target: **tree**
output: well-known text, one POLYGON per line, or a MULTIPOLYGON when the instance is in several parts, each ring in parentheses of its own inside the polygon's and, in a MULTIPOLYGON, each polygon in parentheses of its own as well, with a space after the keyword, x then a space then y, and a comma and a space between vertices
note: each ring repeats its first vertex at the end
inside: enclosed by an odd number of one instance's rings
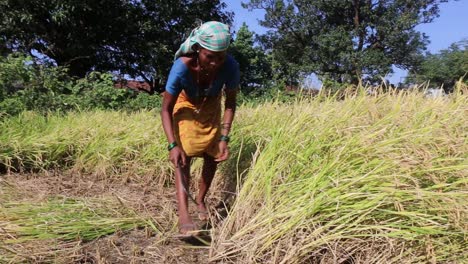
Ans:
POLYGON ((230 52, 238 62, 240 67, 241 77, 240 85, 242 90, 246 95, 265 85, 272 78, 271 64, 263 49, 257 46, 254 46, 254 33, 249 30, 247 25, 243 23, 236 35, 236 39, 230 47, 230 52))
POLYGON ((92 67, 96 65, 98 61, 105 59, 107 54, 114 46, 128 31, 135 30, 136 17, 127 15, 133 11, 134 5, 123 1, 104 0, 100 1, 57 1, 53 0, 39 1, 24 1, 2 0, 0 4, 0 35, 6 40, 4 45, 12 51, 21 51, 37 57, 38 53, 53 61, 57 66, 67 66, 71 75, 82 77, 92 67))
POLYGON ((173 57, 180 45, 190 33, 193 28, 199 25, 200 21, 208 21, 215 20, 230 24, 232 21, 233 14, 222 10, 227 6, 219 0, 179 0, 175 1, 159 0, 142 0, 136 2, 140 3, 143 13, 143 17, 139 24, 139 34, 138 41, 130 43, 133 45, 124 45, 124 50, 119 60, 120 65, 119 69, 130 69, 122 72, 126 73, 134 77, 139 76, 154 86, 158 92, 162 92, 164 89, 161 84, 168 74, 173 61, 173 57))
POLYGON ((232 14, 221 11, 226 5, 218 0, 178 0, 174 1, 160 0, 85 0, 81 1, 67 0, 20 1, 10 0, 0 0, 0 51, 3 55, 17 51, 28 53, 32 56, 62 66, 68 67, 70 75, 82 77, 91 70, 116 72, 142 78, 157 88, 158 80, 166 76, 172 62, 173 54, 183 40, 184 33, 195 25, 196 19, 209 20, 218 20, 230 23, 232 14))
POLYGON ((260 24, 270 29, 265 37, 273 51, 275 58, 281 64, 289 64, 305 74, 316 73, 324 80, 329 79, 341 83, 349 82, 357 84, 361 77, 372 81, 379 80, 380 77, 392 72, 392 65, 405 69, 410 69, 419 63, 428 41, 428 37, 414 29, 418 24, 431 22, 439 14, 439 4, 449 0, 338 0, 334 1, 286 0, 251 0, 243 7, 264 9, 266 13, 265 18, 260 24))
POLYGON ((456 81, 468 74, 468 38, 459 42, 452 44, 448 49, 442 50, 438 53, 434 54, 428 53, 425 56, 421 65, 413 70, 409 75, 409 79, 418 83, 429 81, 434 86, 441 87, 442 85, 446 92, 451 92, 456 81))

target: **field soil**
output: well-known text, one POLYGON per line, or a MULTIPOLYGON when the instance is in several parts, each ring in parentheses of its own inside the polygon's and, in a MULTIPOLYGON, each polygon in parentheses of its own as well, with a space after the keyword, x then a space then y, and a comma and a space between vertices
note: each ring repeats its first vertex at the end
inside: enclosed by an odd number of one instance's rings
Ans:
POLYGON ((62 197, 81 199, 89 199, 114 197, 127 208, 134 210, 140 216, 151 220, 157 226, 157 230, 148 226, 128 231, 119 232, 91 241, 36 241, 17 244, 0 246, 0 251, 8 252, 17 256, 12 263, 47 263, 51 260, 60 263, 207 263, 209 255, 209 246, 211 226, 221 223, 226 210, 223 201, 227 197, 218 188, 222 183, 215 179, 212 189, 207 198, 207 204, 210 209, 211 220, 207 222, 202 222, 197 218, 195 205, 190 203, 189 209, 196 225, 205 230, 199 239, 183 240, 177 237, 178 230, 174 184, 161 188, 151 182, 143 182, 139 179, 135 180, 130 178, 122 179, 100 178, 94 175, 83 175, 71 173, 49 173, 35 174, 13 174, 0 176, 0 184, 2 189, 14 190, 9 197, 10 201, 18 202, 39 203, 51 198, 62 197))

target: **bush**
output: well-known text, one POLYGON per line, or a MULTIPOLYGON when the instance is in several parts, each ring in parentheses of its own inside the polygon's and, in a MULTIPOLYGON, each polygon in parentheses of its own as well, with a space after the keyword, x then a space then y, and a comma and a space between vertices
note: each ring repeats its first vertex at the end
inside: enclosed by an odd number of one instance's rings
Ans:
POLYGON ((69 76, 67 68, 43 64, 37 64, 29 57, 19 54, 12 54, 5 58, 0 58, 0 116, 7 115, 15 115, 26 110, 31 110, 43 113, 59 111, 64 112, 72 110, 111 109, 115 110, 122 109, 133 111, 143 109, 160 108, 162 99, 158 96, 152 96, 125 89, 114 89, 113 75, 109 73, 91 72, 83 79, 74 79, 69 76))
POLYGON ((5 98, 23 88, 25 84, 30 82, 32 69, 32 59, 21 54, 12 54, 7 57, 0 57, 0 101, 3 101, 5 98))
POLYGON ((125 109, 132 111, 142 110, 143 109, 147 110, 154 109, 160 109, 162 105, 162 97, 157 95, 150 95, 146 93, 140 93, 134 98, 136 99, 128 100, 128 101, 125 107, 125 109))
POLYGON ((113 85, 113 76, 109 73, 92 72, 85 78, 77 80, 72 90, 72 96, 68 98, 67 104, 71 104, 78 108, 83 109, 120 109, 124 108, 128 100, 136 97, 136 92, 124 89, 116 89, 113 85))
POLYGON ((5 115, 16 115, 22 112, 26 108, 23 102, 20 97, 14 97, 10 98, 6 98, 5 100, 1 101, 0 102, 0 118, 5 115))

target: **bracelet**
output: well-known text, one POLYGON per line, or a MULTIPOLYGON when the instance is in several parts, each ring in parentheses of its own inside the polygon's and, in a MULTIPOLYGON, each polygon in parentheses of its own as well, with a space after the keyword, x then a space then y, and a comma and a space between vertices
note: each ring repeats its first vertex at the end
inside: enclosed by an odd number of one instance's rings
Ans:
POLYGON ((178 146, 176 142, 175 141, 171 143, 170 143, 167 148, 168 150, 169 151, 170 151, 177 146, 178 146))
POLYGON ((221 134, 220 141, 224 141, 228 143, 230 141, 230 137, 226 135, 222 135, 221 134))

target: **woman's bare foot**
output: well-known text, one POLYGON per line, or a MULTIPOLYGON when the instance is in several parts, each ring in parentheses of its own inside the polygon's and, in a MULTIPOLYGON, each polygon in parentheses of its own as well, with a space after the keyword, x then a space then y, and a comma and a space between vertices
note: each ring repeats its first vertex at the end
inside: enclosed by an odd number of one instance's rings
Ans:
POLYGON ((184 237, 189 237, 197 234, 197 228, 195 224, 193 223, 179 223, 179 236, 184 237))
POLYGON ((208 211, 204 202, 200 202, 199 201, 197 210, 198 212, 198 216, 201 221, 207 221, 209 219, 209 215, 208 211))

